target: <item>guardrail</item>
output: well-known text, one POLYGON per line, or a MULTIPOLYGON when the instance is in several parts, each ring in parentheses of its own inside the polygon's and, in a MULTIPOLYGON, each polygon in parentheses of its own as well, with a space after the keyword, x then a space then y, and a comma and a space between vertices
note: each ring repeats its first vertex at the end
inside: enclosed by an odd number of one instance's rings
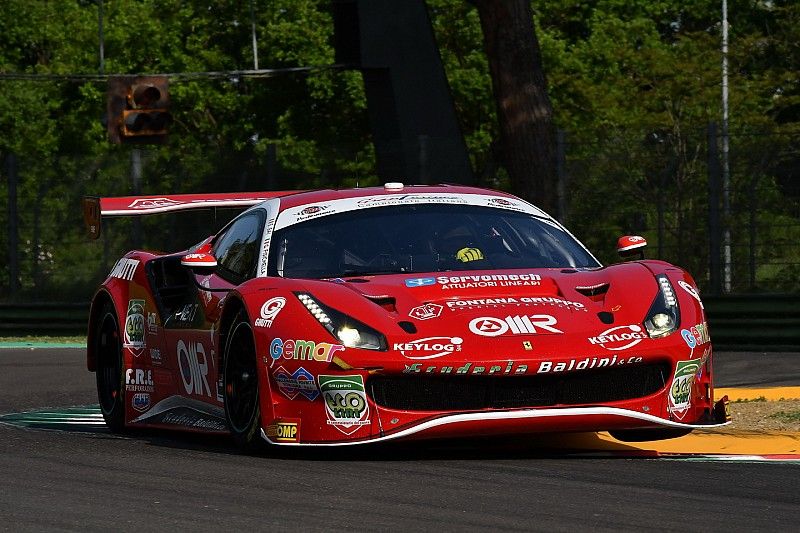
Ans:
MULTIPOLYGON (((735 351, 783 351, 800 352, 800 295, 732 295, 719 297, 704 296, 703 301, 708 315, 709 329, 715 349, 735 351)), ((88 303, 22 303, 18 304, 0 303, 0 338, 5 336, 44 335, 85 335, 88 318, 89 307, 88 303)))
POLYGON ((709 330, 715 349, 737 351, 781 351, 800 352, 800 295, 730 295, 717 297, 704 296, 703 300, 708 317, 709 330))
POLYGON ((88 321, 89 309, 89 302, 79 303, 0 303, 0 339, 4 336, 48 335, 63 336, 72 336, 85 335, 88 321))

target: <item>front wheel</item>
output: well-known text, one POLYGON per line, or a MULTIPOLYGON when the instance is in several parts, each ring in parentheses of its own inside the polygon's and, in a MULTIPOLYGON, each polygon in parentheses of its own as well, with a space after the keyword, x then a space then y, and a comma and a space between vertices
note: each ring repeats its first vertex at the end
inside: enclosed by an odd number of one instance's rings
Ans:
POLYGON ((120 335, 119 323, 112 302, 106 302, 103 307, 98 324, 93 336, 94 350, 96 357, 96 381, 99 403, 104 420, 112 432, 117 433, 122 432, 125 428, 125 414, 122 354, 122 341, 120 335))
POLYGON ((262 448, 263 444, 260 434, 261 427, 258 378, 257 373, 255 344, 252 329, 241 313, 231 326, 225 348, 223 369, 225 414, 229 430, 240 449, 248 453, 252 453, 262 448))

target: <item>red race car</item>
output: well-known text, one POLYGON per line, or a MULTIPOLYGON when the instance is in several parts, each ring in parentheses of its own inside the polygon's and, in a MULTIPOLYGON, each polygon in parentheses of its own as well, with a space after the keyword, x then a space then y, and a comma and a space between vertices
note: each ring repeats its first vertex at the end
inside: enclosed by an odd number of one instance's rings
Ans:
POLYGON ((142 427, 231 433, 242 449, 254 449, 264 442, 275 445, 349 445, 389 440, 607 430, 623 440, 665 439, 726 422, 726 398, 714 403, 711 344, 703 306, 691 275, 667 262, 637 258, 646 242, 636 235, 621 238, 617 248, 626 261, 605 267, 559 223, 535 206, 506 193, 462 186, 407 186, 391 182, 379 188, 301 192, 236 193, 86 199, 84 208, 90 234, 98 235, 101 217, 138 215, 208 207, 250 206, 216 234, 187 250, 168 255, 133 250, 118 261, 93 298, 88 331, 88 369, 95 372, 100 405, 106 422, 113 431, 142 427))

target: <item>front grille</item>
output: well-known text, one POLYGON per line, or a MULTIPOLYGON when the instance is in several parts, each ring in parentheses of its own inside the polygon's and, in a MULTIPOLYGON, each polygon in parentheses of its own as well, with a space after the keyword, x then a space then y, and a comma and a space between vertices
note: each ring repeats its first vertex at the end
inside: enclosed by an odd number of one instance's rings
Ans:
POLYGON ((400 410, 429 411, 500 409, 565 405, 595 404, 639 398, 655 393, 664 387, 670 377, 671 366, 667 362, 654 364, 635 364, 628 366, 567 373, 512 376, 428 375, 373 376, 368 383, 368 393, 379 406, 400 410))

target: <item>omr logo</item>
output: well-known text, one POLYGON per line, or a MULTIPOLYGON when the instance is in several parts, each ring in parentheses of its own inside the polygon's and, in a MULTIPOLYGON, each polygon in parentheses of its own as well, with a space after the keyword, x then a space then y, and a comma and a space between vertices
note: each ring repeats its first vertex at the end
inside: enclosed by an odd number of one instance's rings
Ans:
POLYGON ((508 316, 503 319, 492 317, 479 317, 474 319, 469 322, 469 328, 471 332, 481 336, 493 337, 502 335, 510 331, 512 335, 529 334, 559 334, 564 332, 554 327, 557 323, 557 319, 551 315, 540 315, 508 316))

